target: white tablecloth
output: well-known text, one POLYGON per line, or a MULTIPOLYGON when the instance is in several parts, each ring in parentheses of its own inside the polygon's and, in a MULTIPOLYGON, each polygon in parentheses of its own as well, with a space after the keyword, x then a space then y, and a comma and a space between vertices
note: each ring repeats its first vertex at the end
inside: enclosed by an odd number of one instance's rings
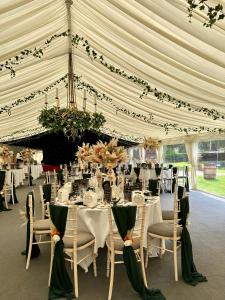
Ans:
POLYGON ((31 163, 31 174, 34 180, 40 177, 43 171, 43 169, 42 165, 32 165, 31 163))
MULTIPOLYGON (((94 209, 84 207, 80 207, 78 211, 78 226, 79 230, 92 233, 96 240, 95 249, 95 253, 97 253, 99 247, 103 248, 105 244, 106 238, 109 233, 108 208, 92 208, 94 209)), ((147 247, 147 231, 149 226, 158 222, 162 222, 162 215, 161 208, 160 199, 161 198, 157 197, 146 205, 145 227, 144 228, 145 231, 144 236, 144 247, 147 247)), ((83 262, 79 265, 86 270, 93 260, 91 258, 83 262)), ((153 248, 152 256, 157 256, 157 252, 156 248, 153 248)), ((156 239, 151 242, 159 246, 159 240, 156 239)))
POLYGON ((10 185, 11 183, 11 173, 15 174, 14 175, 14 181, 15 187, 19 186, 19 185, 23 184, 23 182, 25 178, 25 174, 24 169, 10 169, 12 170, 7 170, 6 173, 6 184, 10 185))
MULTIPOLYGON (((33 180, 35 180, 40 177, 43 171, 43 169, 42 165, 35 165, 31 164, 31 175, 33 178, 33 180)), ((26 164, 24 167, 24 172, 27 173, 28 173, 28 167, 26 164)))

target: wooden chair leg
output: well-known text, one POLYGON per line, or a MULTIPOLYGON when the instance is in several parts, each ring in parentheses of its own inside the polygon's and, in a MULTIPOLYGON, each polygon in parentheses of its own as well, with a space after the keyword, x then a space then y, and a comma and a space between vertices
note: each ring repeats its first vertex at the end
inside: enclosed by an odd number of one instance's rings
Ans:
POLYGON ((13 186, 11 189, 12 202, 13 206, 15 204, 14 199, 13 186))
POLYGON ((51 280, 52 268, 53 264, 54 252, 54 244, 52 240, 51 242, 51 252, 50 256, 51 254, 50 261, 50 267, 49 276, 48 283, 48 287, 50 287, 51 280))
POLYGON ((96 259, 95 248, 95 244, 93 244, 92 248, 93 246, 93 251, 92 249, 93 253, 93 263, 94 277, 97 277, 97 272, 96 259))
POLYGON ((114 277, 115 261, 115 255, 113 251, 111 251, 110 260, 110 284, 109 289, 108 300, 111 300, 112 296, 113 286, 114 281, 114 277))
POLYGON ((107 271, 106 276, 109 277, 110 265, 110 252, 108 248, 107 251, 107 271))
POLYGON ((141 247, 140 250, 140 255, 141 265, 142 271, 144 282, 146 287, 148 287, 147 282, 145 270, 144 260, 144 256, 143 247, 141 247))
POLYGON ((145 268, 149 267, 148 266, 148 260, 151 250, 151 238, 149 234, 147 232, 147 248, 146 255, 145 268))
POLYGON ((162 258, 162 254, 163 255, 165 251, 164 246, 164 240, 162 239, 160 239, 160 248, 159 257, 162 258))
POLYGON ((79 295, 78 290, 78 279, 77 264, 77 252, 76 250, 73 254, 74 268, 74 286, 75 296, 77 299, 79 295))
POLYGON ((7 193, 5 189, 4 193, 4 197, 6 209, 8 209, 7 197, 7 193))
POLYGON ((173 242, 173 247, 174 263, 174 267, 175 281, 178 281, 178 272, 177 257, 177 242, 175 239, 173 242))
POLYGON ((33 231, 31 231, 30 234, 29 244, 29 248, 27 256, 26 269, 27 270, 28 270, 30 262, 31 255, 32 249, 33 234, 33 231))

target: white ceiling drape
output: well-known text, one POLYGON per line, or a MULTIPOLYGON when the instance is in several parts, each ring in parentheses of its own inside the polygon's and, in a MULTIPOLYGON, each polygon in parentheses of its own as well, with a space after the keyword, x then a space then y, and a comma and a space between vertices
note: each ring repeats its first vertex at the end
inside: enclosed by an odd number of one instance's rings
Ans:
MULTIPOLYGON (((188 22, 185 0, 129 0, 125 1, 117 0, 75 0, 72 9, 72 33, 82 35, 96 51, 104 56, 105 60, 128 74, 137 76, 145 80, 153 87, 174 97, 179 100, 185 101, 196 107, 204 107, 215 110, 225 115, 225 82, 224 78, 225 56, 225 21, 218 22, 212 29, 204 28, 202 24, 204 17, 203 13, 194 14, 192 24, 188 22)), ((100 92, 104 93, 112 99, 112 104, 104 100, 98 102, 98 110, 104 113, 107 121, 103 131, 116 135, 120 134, 129 139, 142 139, 145 135, 164 140, 172 139, 179 142, 186 134, 170 128, 168 134, 160 126, 168 123, 177 124, 178 128, 203 127, 225 129, 225 121, 221 119, 214 120, 201 112, 190 112, 185 108, 175 109, 175 105, 167 102, 161 102, 151 94, 140 99, 143 87, 129 81, 111 72, 97 61, 91 60, 86 54, 83 48, 79 46, 74 51, 74 62, 76 75, 82 76, 82 80, 90 84, 100 92), (143 118, 134 118, 122 112, 123 108, 146 117, 153 116, 153 123, 144 122, 143 118), (115 106, 120 107, 121 111, 116 112, 115 106)), ((66 8, 64 0, 5 0, 0 2, 0 63, 18 55, 21 50, 42 47, 47 39, 68 29, 66 8)), ((28 95, 34 91, 43 89, 63 76, 67 73, 68 49, 68 41, 66 37, 60 37, 53 41, 40 59, 30 56, 24 59, 20 64, 15 66, 16 76, 11 79, 9 70, 0 71, 0 107, 11 104, 18 99, 28 95)), ((41 130, 38 121, 38 115, 44 104, 44 95, 39 95, 26 103, 16 106, 12 109, 10 117, 7 113, 0 114, 0 139, 5 140, 10 139, 13 133, 17 137, 35 134, 41 130)), ((59 97, 62 105, 66 103, 66 91, 62 81, 59 85, 59 97)), ((49 103, 54 104, 55 87, 48 94, 49 103)), ((93 97, 89 96, 87 107, 90 111, 94 111, 93 97)), ((82 108, 82 92, 77 91, 78 107, 82 108)))

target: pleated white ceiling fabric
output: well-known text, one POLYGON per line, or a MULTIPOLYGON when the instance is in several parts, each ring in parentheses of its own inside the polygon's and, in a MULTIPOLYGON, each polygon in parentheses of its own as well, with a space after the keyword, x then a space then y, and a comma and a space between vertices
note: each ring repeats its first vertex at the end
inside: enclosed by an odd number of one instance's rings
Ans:
MULTIPOLYGON (((194 14, 192 23, 188 22, 186 0, 77 0, 73 0, 72 11, 72 33, 84 37, 97 52, 103 55, 105 60, 128 74, 137 76, 145 80, 153 87, 191 105, 213 109, 225 115, 225 82, 224 78, 225 58, 225 21, 217 22, 212 29, 202 27, 205 17, 202 12, 194 14)), ((160 101, 152 94, 139 98, 143 91, 143 87, 111 72, 97 61, 90 59, 82 47, 74 48, 74 68, 76 75, 81 76, 82 81, 88 83, 100 92, 111 98, 111 103, 104 100, 98 101, 98 111, 104 114, 107 121, 102 131, 127 139, 141 141, 145 136, 165 140, 181 141, 186 134, 170 127, 168 133, 162 127, 166 124, 177 124, 178 128, 202 127, 225 129, 225 120, 220 118, 215 120, 201 112, 191 112, 186 108, 176 108, 174 104, 160 101), (136 116, 123 113, 124 108, 136 116), (144 115, 148 121, 153 116, 152 123, 143 119, 144 115), (121 109, 116 111, 115 106, 121 109)), ((66 5, 64 0, 5 0, 0 2, 0 63, 14 57, 23 50, 43 46, 48 38, 68 30, 66 5)), ((30 56, 14 67, 17 75, 11 79, 9 69, 0 70, 0 107, 10 105, 18 99, 30 95, 33 91, 42 90, 66 74, 68 69, 68 38, 60 37, 53 41, 40 59, 30 56)), ((38 123, 38 116, 44 105, 44 95, 38 95, 30 101, 14 107, 9 115, 5 112, 0 114, 0 140, 4 141, 34 134, 44 131, 38 123)), ((62 82, 58 84, 61 106, 66 104, 66 85, 62 82)), ((51 106, 55 103, 55 87, 48 92, 48 100, 51 106)), ((87 110, 94 111, 94 101, 92 96, 88 96, 87 110)), ((78 107, 82 107, 82 91, 77 91, 78 107)))

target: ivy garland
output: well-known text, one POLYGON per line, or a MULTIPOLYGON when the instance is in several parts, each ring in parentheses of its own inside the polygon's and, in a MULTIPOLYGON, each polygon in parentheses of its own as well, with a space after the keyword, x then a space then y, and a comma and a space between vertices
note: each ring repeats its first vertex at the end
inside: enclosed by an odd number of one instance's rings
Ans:
POLYGON ((49 91, 54 87, 58 85, 62 81, 66 83, 66 79, 68 75, 67 74, 65 75, 49 85, 42 90, 38 90, 31 93, 29 95, 22 98, 20 98, 16 100, 9 105, 6 105, 2 107, 0 107, 0 114, 7 112, 10 116, 11 114, 11 109, 21 104, 23 104, 29 102, 34 99, 37 95, 41 95, 45 94, 49 91))
POLYGON ((189 21, 191 24, 192 17, 195 10, 205 11, 207 16, 207 20, 203 23, 203 26, 212 28, 212 27, 217 21, 222 20, 225 18, 225 14, 223 10, 223 5, 219 3, 214 6, 210 5, 208 0, 187 0, 188 6, 187 11, 188 9, 188 13, 189 21))
POLYGON ((162 92, 155 88, 151 87, 149 83, 143 79, 138 77, 134 75, 128 75, 125 71, 115 67, 109 63, 104 59, 103 55, 98 54, 95 49, 90 46, 88 41, 81 37, 77 35, 72 35, 72 41, 73 45, 77 46, 82 41, 82 47, 84 47, 87 54, 90 58, 99 62, 111 72, 116 74, 130 81, 143 87, 144 89, 140 96, 141 100, 144 96, 147 96, 150 92, 157 99, 161 102, 165 101, 175 105, 176 108, 185 108, 191 112, 197 112, 202 113, 209 117, 211 117, 215 120, 220 118, 225 120, 225 115, 214 109, 209 109, 205 107, 199 107, 178 99, 169 95, 168 93, 162 92))
POLYGON ((79 45, 84 48, 85 52, 91 60, 94 60, 99 62, 111 72, 116 74, 142 87, 143 91, 139 98, 142 98, 150 93, 153 94, 156 99, 161 102, 167 102, 175 105, 175 108, 185 108, 191 112, 198 112, 210 117, 214 120, 220 119, 225 119, 225 115, 214 109, 209 109, 205 107, 199 107, 178 99, 169 95, 168 93, 162 92, 157 89, 152 87, 148 82, 141 78, 134 75, 128 75, 125 71, 115 67, 104 59, 103 55, 97 53, 97 52, 94 48, 90 46, 89 42, 85 38, 78 35, 71 34, 68 30, 60 34, 56 34, 51 37, 45 42, 45 46, 41 48, 35 48, 32 50, 27 50, 21 51, 19 55, 11 59, 0 65, 0 70, 6 68, 13 71, 10 72, 14 74, 15 77, 15 71, 13 68, 13 64, 18 64, 27 56, 32 55, 39 58, 43 55, 43 51, 47 49, 53 40, 62 36, 65 37, 71 36, 72 45, 76 47, 79 45))
MULTIPOLYGON (((95 95, 98 100, 105 101, 112 106, 116 113, 120 112, 125 114, 130 117, 137 119, 161 128, 165 130, 166 134, 168 134, 169 130, 173 129, 179 132, 183 132, 187 134, 191 132, 199 133, 203 131, 205 132, 223 133, 224 131, 223 129, 215 128, 210 128, 202 126, 200 127, 192 127, 186 128, 178 127, 178 124, 174 123, 165 123, 157 122, 154 118, 153 114, 149 114, 149 116, 144 115, 139 113, 132 112, 126 108, 120 107, 114 103, 113 99, 105 94, 106 93, 101 93, 91 85, 82 81, 80 76, 74 75, 74 81, 77 89, 80 90, 86 89, 90 95, 95 95)), ((11 113, 11 109, 16 106, 31 101, 38 95, 45 94, 55 86, 59 84, 62 80, 67 86, 67 80, 68 75, 67 74, 62 77, 48 86, 42 90, 38 90, 23 98, 19 98, 10 105, 5 106, 0 108, 0 114, 7 111, 10 116, 11 113)))
POLYGON ((139 144, 139 143, 143 141, 143 139, 139 137, 130 136, 117 131, 118 130, 112 130, 107 127, 103 127, 101 130, 102 133, 119 139, 130 141, 132 141, 139 144))
POLYGON ((47 130, 41 127, 36 127, 36 128, 24 130, 20 130, 16 131, 11 134, 0 137, 0 142, 12 141, 13 140, 18 139, 18 136, 15 135, 19 135, 19 137, 19 139, 23 138, 28 137, 42 133, 46 131, 47 130), (22 133, 22 136, 20 136, 21 135, 22 133))
POLYGON ((14 66, 19 64, 27 57, 31 55, 36 58, 40 58, 39 59, 43 56, 44 52, 50 45, 54 40, 59 38, 68 36, 68 32, 66 31, 61 33, 52 35, 50 38, 45 41, 44 45, 38 48, 35 47, 34 49, 26 49, 22 50, 19 54, 12 58, 10 58, 3 63, 0 64, 0 71, 7 69, 10 71, 11 77, 11 78, 15 77, 16 72, 15 71, 13 67, 14 66))
POLYGON ((110 104, 114 109, 117 113, 119 111, 133 118, 141 120, 145 122, 161 128, 165 130, 165 131, 167 135, 170 129, 171 129, 175 130, 179 132, 183 132, 187 134, 191 132, 198 133, 204 132, 219 133, 224 133, 225 131, 224 129, 218 128, 211 128, 203 126, 197 127, 187 127, 189 128, 178 127, 178 124, 174 123, 165 123, 157 122, 152 114, 148 117, 142 114, 138 114, 134 112, 129 111, 127 108, 123 108, 118 106, 114 103, 112 98, 103 93, 98 92, 94 87, 89 84, 82 81, 81 82, 81 77, 74 75, 74 79, 76 86, 76 88, 81 90, 86 89, 90 95, 94 95, 99 100, 104 100, 110 104))

